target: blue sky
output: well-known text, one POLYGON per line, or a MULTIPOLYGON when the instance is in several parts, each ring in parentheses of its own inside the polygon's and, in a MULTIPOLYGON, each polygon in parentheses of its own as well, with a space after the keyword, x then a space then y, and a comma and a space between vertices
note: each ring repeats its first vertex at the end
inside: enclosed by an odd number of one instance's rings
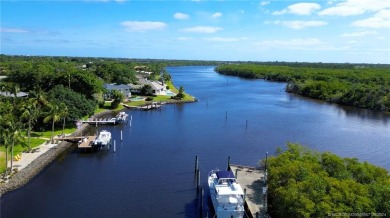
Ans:
POLYGON ((279 61, 357 63, 390 63, 390 0, 336 0, 316 1, 312 0, 302 1, 234 1, 230 0, 206 1, 201 0, 193 1, 139 1, 109 0, 97 1, 91 0, 79 1, 35 1, 1 0, 1 54, 33 55, 113 57, 135 58, 249 61, 279 61))

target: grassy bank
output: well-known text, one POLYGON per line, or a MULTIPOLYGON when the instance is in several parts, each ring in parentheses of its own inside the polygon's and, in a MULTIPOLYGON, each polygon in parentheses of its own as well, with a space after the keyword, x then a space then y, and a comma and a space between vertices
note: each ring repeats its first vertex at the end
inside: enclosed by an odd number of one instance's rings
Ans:
MULTIPOLYGON (((33 149, 46 142, 51 139, 50 138, 53 132, 49 131, 44 131, 46 132, 32 132, 31 134, 30 143, 30 147, 33 149)), ((5 146, 0 146, 0 173, 4 172, 6 168, 6 164, 5 160, 6 156, 6 150, 5 146)), ((22 144, 18 144, 14 146, 14 156, 21 154, 28 149, 26 145, 24 148, 22 144)), ((69 134, 74 132, 77 128, 66 128, 64 131, 65 134, 69 134)), ((59 129, 54 132, 54 136, 62 134, 62 129, 63 128, 59 129)), ((25 136, 24 140, 27 146, 28 138, 25 136)), ((9 154, 9 161, 11 157, 10 155, 12 154, 9 154)), ((23 154, 22 157, 23 159, 23 154)))
MULTIPOLYGON (((137 101, 131 101, 126 103, 127 105, 132 106, 142 106, 147 104, 150 102, 167 102, 165 103, 172 102, 192 102, 196 99, 194 97, 184 92, 185 96, 183 99, 179 100, 175 100, 171 98, 171 96, 160 95, 154 96, 141 96, 145 98, 152 97, 152 100, 148 101, 143 100, 137 101)), ((179 90, 175 87, 171 81, 167 81, 169 82, 166 82, 166 86, 168 86, 170 91, 171 91, 176 94, 180 93, 179 92, 179 90)))

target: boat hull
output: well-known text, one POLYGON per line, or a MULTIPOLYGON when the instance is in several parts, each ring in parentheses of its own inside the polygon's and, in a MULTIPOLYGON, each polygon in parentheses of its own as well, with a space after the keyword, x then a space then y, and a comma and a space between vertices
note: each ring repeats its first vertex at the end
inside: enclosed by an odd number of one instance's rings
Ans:
POLYGON ((210 196, 212 205, 215 212, 216 217, 221 218, 240 218, 244 217, 245 212, 244 209, 242 196, 235 193, 234 192, 230 195, 219 195, 217 189, 216 185, 217 181, 214 170, 209 174, 208 183, 210 191, 210 196))

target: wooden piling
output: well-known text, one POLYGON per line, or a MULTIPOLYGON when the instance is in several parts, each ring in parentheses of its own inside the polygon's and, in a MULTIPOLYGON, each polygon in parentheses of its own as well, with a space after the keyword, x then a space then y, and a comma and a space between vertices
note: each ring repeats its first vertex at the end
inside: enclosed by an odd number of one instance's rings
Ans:
POLYGON ((227 171, 231 170, 230 169, 230 161, 231 157, 229 155, 228 160, 227 167, 227 171))
POLYGON ((235 176, 237 180, 238 177, 238 167, 235 171, 235 176))
POLYGON ((246 194, 246 188, 244 188, 244 193, 243 200, 245 204, 246 194))
POLYGON ((116 141, 114 139, 114 154, 116 151, 116 141))
POLYGON ((200 212, 200 217, 202 218, 203 217, 203 213, 204 201, 204 190, 202 187, 201 192, 201 197, 200 212))
POLYGON ((120 134, 121 132, 121 143, 123 140, 123 131, 121 130, 120 134))
POLYGON ((197 193, 199 193, 200 183, 200 172, 201 171, 197 170, 197 193))
POLYGON ((195 171, 194 171, 196 174, 197 170, 199 170, 198 160, 198 156, 196 154, 195 167, 195 171))

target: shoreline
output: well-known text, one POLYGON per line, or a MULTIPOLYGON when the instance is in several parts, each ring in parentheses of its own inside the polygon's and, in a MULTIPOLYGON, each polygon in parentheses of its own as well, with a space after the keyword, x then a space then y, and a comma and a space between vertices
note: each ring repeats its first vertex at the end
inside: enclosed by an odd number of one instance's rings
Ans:
MULTIPOLYGON (((48 165, 54 161, 57 157, 67 150, 74 146, 74 143, 64 141, 59 143, 45 152, 40 155, 24 168, 17 172, 12 175, 8 181, 4 183, 0 183, 0 198, 4 194, 15 190, 25 185, 26 184, 37 175, 48 165)), ((72 133, 71 136, 80 136, 84 130, 88 128, 89 124, 83 124, 81 128, 72 133)), ((108 110, 91 116, 91 118, 98 118, 105 115, 110 114, 116 112, 112 110, 108 110)))
MULTIPOLYGON (((60 155, 76 144, 70 142, 62 141, 37 157, 33 160, 25 167, 11 176, 8 181, 0 184, 0 198, 5 194, 9 192, 13 191, 25 185, 43 170, 47 166, 51 163, 60 155)), ((164 102, 167 104, 172 104, 193 103, 199 101, 194 96, 192 100, 171 100, 164 102)), ((119 112, 114 110, 107 110, 94 115, 90 117, 91 119, 103 117, 105 115, 119 112)), ((81 128, 69 135, 71 136, 79 136, 91 125, 87 124, 83 124, 81 128)))

